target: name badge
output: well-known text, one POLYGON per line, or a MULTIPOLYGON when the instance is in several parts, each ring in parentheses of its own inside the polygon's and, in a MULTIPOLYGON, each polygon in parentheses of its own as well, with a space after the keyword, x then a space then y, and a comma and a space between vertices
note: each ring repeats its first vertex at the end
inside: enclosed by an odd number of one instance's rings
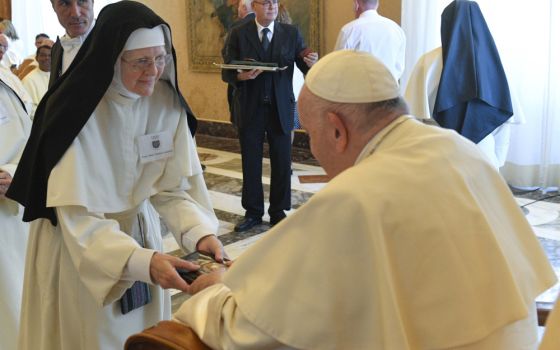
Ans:
POLYGON ((0 114, 0 126, 6 124, 10 121, 8 116, 7 116, 0 114))
POLYGON ((173 139, 171 131, 168 131, 160 133, 150 134, 138 137, 138 144, 140 157, 140 161, 142 164, 161 159, 170 158, 173 154, 173 139))

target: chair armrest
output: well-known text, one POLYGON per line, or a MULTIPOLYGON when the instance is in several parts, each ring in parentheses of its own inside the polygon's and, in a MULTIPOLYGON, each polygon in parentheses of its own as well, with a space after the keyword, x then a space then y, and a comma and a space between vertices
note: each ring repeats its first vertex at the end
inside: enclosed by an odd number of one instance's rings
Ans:
POLYGON ((180 323, 172 321, 161 321, 156 325, 129 337, 126 342, 124 349, 127 350, 208 350, 211 349, 203 343, 191 328, 180 323))

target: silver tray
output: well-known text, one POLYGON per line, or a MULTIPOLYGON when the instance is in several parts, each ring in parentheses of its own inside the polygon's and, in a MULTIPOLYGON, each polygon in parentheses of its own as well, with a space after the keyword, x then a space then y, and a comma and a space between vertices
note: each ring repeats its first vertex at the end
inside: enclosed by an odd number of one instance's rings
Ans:
POLYGON ((265 71, 269 71, 273 72, 278 71, 282 71, 288 68, 288 66, 280 67, 272 67, 256 65, 248 65, 234 64, 212 63, 216 66, 222 69, 248 70, 259 69, 257 70, 265 71))

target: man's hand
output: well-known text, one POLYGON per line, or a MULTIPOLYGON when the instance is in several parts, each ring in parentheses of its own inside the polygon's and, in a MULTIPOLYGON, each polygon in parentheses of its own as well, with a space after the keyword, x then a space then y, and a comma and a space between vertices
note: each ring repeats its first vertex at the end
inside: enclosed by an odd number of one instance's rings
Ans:
POLYGON ((245 70, 239 73, 238 72, 237 79, 240 81, 250 80, 254 79, 264 71, 258 69, 254 69, 252 70, 245 70))
POLYGON ((222 244, 215 235, 208 235, 199 240, 197 244, 196 249, 198 251, 204 252, 213 255, 215 260, 219 262, 224 262, 224 259, 228 258, 225 252, 222 244))
POLYGON ((0 171, 0 199, 4 197, 12 181, 12 178, 10 174, 4 171, 0 171))
POLYGON ((156 252, 152 257, 150 263, 150 276, 153 282, 165 289, 173 288, 189 293, 190 287, 188 283, 180 277, 175 268, 182 268, 191 271, 195 271, 199 269, 199 266, 191 262, 169 255, 156 252))
POLYGON ((318 60, 318 56, 319 57, 317 52, 311 52, 303 58, 304 62, 308 65, 307 66, 311 68, 318 60))
POLYGON ((203 274, 196 278, 196 280, 192 282, 189 292, 192 296, 193 295, 206 288, 213 285, 222 282, 222 277, 226 270, 226 268, 221 268, 219 269, 207 274, 203 274))

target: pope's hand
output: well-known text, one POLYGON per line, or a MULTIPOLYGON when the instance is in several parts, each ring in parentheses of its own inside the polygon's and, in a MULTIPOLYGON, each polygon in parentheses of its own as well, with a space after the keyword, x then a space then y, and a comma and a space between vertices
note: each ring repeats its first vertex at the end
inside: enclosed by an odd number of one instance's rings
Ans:
POLYGON ((169 255, 156 252, 152 257, 150 263, 150 276, 153 282, 165 289, 173 288, 185 292, 189 292, 189 284, 184 280, 180 276, 176 270, 177 267, 191 271, 195 271, 199 269, 199 266, 191 262, 169 255))
POLYGON ((215 235, 208 235, 199 240, 196 247, 196 250, 212 255, 216 261, 221 262, 228 258, 227 254, 225 252, 222 244, 215 235))
POLYGON ((222 282, 222 277, 226 270, 225 267, 213 271, 207 274, 203 274, 196 278, 192 283, 190 287, 189 294, 193 295, 206 288, 213 285, 222 282))

